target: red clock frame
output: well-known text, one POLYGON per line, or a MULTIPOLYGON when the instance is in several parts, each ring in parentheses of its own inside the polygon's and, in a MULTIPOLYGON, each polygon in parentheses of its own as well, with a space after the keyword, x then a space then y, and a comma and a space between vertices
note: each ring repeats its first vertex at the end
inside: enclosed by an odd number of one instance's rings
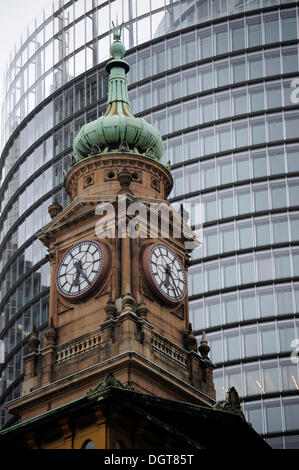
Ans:
POLYGON ((107 246, 104 244, 94 240, 83 240, 77 243, 67 251, 58 265, 55 279, 58 292, 66 299, 72 302, 76 302, 88 296, 98 288, 105 278, 108 271, 109 266, 110 262, 110 252, 107 246), (90 287, 82 292, 76 295, 68 295, 61 291, 57 281, 57 277, 60 266, 63 261, 68 254, 70 250, 81 243, 87 243, 85 242, 95 244, 101 249, 102 253, 102 265, 97 276, 90 287))
MULTIPOLYGON (((187 291, 186 287, 184 294, 181 298, 177 300, 173 300, 169 298, 161 292, 154 279, 150 265, 150 253, 152 249, 156 246, 161 245, 165 246, 165 248, 169 249, 178 259, 183 269, 183 266, 177 255, 166 245, 163 245, 163 243, 154 243, 147 246, 144 250, 142 256, 142 266, 144 275, 150 289, 153 294, 165 303, 171 305, 176 305, 184 300, 187 291)), ((186 274, 185 277, 186 279, 186 274)))

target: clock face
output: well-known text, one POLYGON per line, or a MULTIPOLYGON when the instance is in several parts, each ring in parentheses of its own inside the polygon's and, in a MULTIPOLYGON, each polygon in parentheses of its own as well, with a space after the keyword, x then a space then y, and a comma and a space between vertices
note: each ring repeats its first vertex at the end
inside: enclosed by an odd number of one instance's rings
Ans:
POLYGON ((73 246, 64 256, 59 265, 57 270, 56 281, 59 292, 65 297, 71 300, 78 300, 84 297, 97 287, 104 278, 108 268, 109 260, 109 253, 106 246, 95 241, 82 241, 73 246))
POLYGON ((172 304, 177 303, 185 297, 186 291, 186 278, 184 269, 181 262, 175 253, 169 248, 166 245, 158 243, 148 246, 143 253, 143 268, 146 279, 152 291, 160 298, 166 302, 172 304))

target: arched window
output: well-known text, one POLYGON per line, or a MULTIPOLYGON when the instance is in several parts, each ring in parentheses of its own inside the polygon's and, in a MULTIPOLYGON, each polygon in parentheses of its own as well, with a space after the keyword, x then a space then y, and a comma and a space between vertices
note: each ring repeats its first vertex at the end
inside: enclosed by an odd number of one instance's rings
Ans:
POLYGON ((83 444, 81 448, 84 449, 96 449, 96 447, 93 441, 89 439, 87 440, 83 443, 83 444))

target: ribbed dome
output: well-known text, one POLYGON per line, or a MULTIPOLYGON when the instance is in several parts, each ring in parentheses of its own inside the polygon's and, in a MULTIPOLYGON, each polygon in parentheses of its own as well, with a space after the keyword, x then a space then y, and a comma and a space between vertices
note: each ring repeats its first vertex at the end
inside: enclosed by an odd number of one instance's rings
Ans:
POLYGON ((137 118, 131 113, 128 95, 128 85, 126 77, 126 73, 130 70, 129 64, 123 60, 125 52, 125 48, 120 39, 121 26, 113 29, 114 41, 110 49, 113 59, 107 64, 106 68, 109 74, 109 89, 107 109, 105 115, 94 121, 83 126, 74 140, 73 147, 76 160, 79 161, 87 157, 92 153, 109 152, 118 151, 144 154, 156 160, 160 160, 163 155, 164 148, 160 132, 141 118, 137 118))

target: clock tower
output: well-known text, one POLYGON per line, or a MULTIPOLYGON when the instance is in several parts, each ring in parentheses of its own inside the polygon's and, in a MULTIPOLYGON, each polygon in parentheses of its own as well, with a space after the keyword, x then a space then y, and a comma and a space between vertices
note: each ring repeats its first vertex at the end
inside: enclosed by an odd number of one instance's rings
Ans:
POLYGON ((104 115, 95 121, 84 125, 73 142, 75 162, 65 177, 65 187, 72 201, 65 210, 55 201, 49 208, 52 221, 37 235, 48 249, 51 272, 49 324, 40 341, 34 329, 29 339, 30 352, 25 358, 25 373, 22 396, 7 405, 10 412, 24 421, 69 403, 83 396, 112 373, 116 380, 133 390, 147 395, 210 407, 214 404, 213 365, 208 357, 209 347, 203 334, 199 347, 189 322, 188 299, 188 272, 189 258, 196 237, 186 223, 184 210, 176 211, 167 201, 173 182, 169 166, 162 164, 163 145, 160 133, 143 119, 134 117, 130 109, 126 75, 130 67, 124 59, 125 49, 120 40, 120 28, 114 28, 114 41, 111 47, 112 60, 108 61, 109 89, 107 109, 104 115))

